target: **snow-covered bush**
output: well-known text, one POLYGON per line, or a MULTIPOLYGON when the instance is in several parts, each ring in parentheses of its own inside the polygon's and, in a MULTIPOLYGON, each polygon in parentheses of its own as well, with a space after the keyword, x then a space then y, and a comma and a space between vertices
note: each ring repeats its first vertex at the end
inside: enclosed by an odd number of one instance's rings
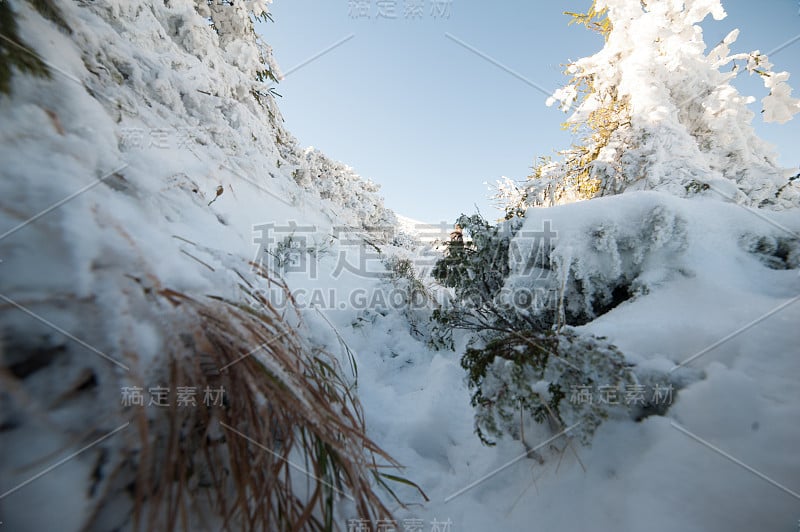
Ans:
POLYGON ((417 236, 405 231, 401 228, 398 228, 394 233, 390 243, 393 246, 397 248, 402 248, 409 251, 413 251, 421 247, 422 247, 417 236))
POLYGON ((359 228, 376 229, 394 227, 397 223, 395 215, 384 207, 383 198, 378 194, 380 186, 360 176, 349 166, 332 160, 316 149, 310 147, 300 152, 293 175, 296 182, 305 189, 315 192, 321 198, 330 201, 339 208, 344 222, 358 224, 359 228))
POLYGON ((396 255, 390 255, 382 260, 386 269, 385 274, 373 288, 366 308, 361 309, 352 325, 355 329, 367 326, 374 327, 381 320, 387 320, 387 327, 391 328, 399 325, 407 329, 411 337, 430 344, 432 333, 431 315, 436 305, 433 294, 420 277, 412 262, 409 258, 396 255))
POLYGON ((219 37, 219 45, 226 53, 228 61, 245 72, 250 73, 257 82, 271 81, 276 82, 283 78, 271 49, 255 32, 253 19, 263 21, 272 19, 267 9, 272 0, 247 0, 243 1, 217 0, 194 0, 198 14, 207 18, 211 27, 219 37))
POLYGON ((594 400, 580 400, 570 396, 582 389, 596 390, 601 387, 624 395, 626 387, 634 382, 623 356, 615 347, 602 339, 579 334, 567 327, 557 333, 550 331, 516 331, 493 338, 485 346, 468 348, 460 363, 468 373, 469 384, 474 390, 471 401, 476 411, 475 420, 476 433, 485 444, 493 444, 488 438, 509 435, 520 440, 526 422, 531 419, 540 424, 549 423, 558 431, 579 423, 570 433, 587 445, 599 424, 615 411, 624 415, 625 407, 621 401, 605 402, 594 400))
POLYGON ((459 221, 473 238, 464 245, 451 242, 445 255, 436 265, 432 273, 435 279, 444 286, 453 288, 455 296, 449 305, 437 311, 434 317, 452 327, 477 331, 498 330, 508 331, 521 327, 544 329, 555 326, 584 324, 605 313, 625 301, 648 292, 650 288, 666 279, 683 273, 681 257, 688 244, 686 221, 666 204, 648 201, 635 210, 620 217, 609 216, 600 210, 562 230, 539 218, 523 221, 516 219, 492 226, 477 216, 462 216, 459 221))
POLYGON ((740 244, 743 249, 759 258, 766 266, 772 269, 796 269, 800 268, 800 238, 789 236, 785 234, 758 235, 749 233, 742 236, 740 240, 740 244))
POLYGON ((505 322, 507 319, 494 301, 502 288, 509 273, 509 244, 515 228, 520 225, 516 221, 498 225, 491 225, 477 213, 472 216, 462 215, 456 222, 471 239, 465 242, 457 241, 449 241, 444 255, 435 265, 431 273, 434 279, 445 287, 454 289, 455 298, 452 304, 436 312, 435 317, 438 321, 451 327, 473 330, 481 330, 487 328, 496 321, 505 322))
POLYGON ((388 275, 387 284, 391 290, 390 302, 394 310, 398 311, 409 324, 412 336, 422 339, 428 339, 430 335, 429 326, 431 313, 434 307, 434 300, 430 290, 420 278, 411 259, 391 255, 384 262, 388 275))
POLYGON ((491 187, 494 191, 491 197, 494 201, 496 206, 505 211, 504 219, 509 220, 515 217, 523 217, 528 207, 526 203, 527 199, 527 188, 524 183, 519 183, 504 176, 491 187))
POLYGON ((571 82, 548 99, 549 106, 557 102, 563 111, 572 111, 565 125, 584 138, 582 143, 561 153, 561 160, 538 164, 524 194, 525 205, 551 205, 632 190, 657 189, 681 196, 715 193, 732 200, 754 206, 782 208, 800 205, 800 188, 790 186, 771 149, 756 136, 751 125, 753 114, 746 106, 754 100, 739 93, 731 83, 740 71, 761 76, 769 93, 762 100, 765 121, 784 122, 800 111, 800 100, 791 97, 787 72, 776 72, 766 56, 758 52, 731 54, 729 49, 739 34, 734 29, 719 45, 707 52, 700 23, 709 15, 718 21, 726 16, 719 0, 688 0, 684 2, 641 2, 633 0, 595 0, 589 14, 573 14, 574 20, 603 33, 606 43, 600 52, 569 64, 566 70, 571 82))
MULTIPOLYGON (((465 243, 456 240, 449 243, 445 256, 435 265, 432 275, 443 285, 453 289, 454 297, 443 307, 434 311, 433 320, 442 327, 432 335, 439 345, 452 345, 452 338, 445 333, 459 328, 474 334, 460 362, 468 374, 475 416, 476 433, 484 443, 491 444, 490 438, 508 434, 520 439, 525 422, 531 418, 538 423, 549 422, 555 427, 581 422, 576 434, 587 444, 600 421, 608 415, 608 408, 600 404, 575 404, 562 401, 573 387, 597 384, 619 387, 630 379, 622 355, 613 347, 592 336, 580 336, 569 328, 555 329, 551 317, 555 314, 554 305, 528 299, 525 304, 520 304, 515 291, 508 292, 508 277, 518 265, 512 260, 535 254, 539 261, 520 260, 538 271, 545 267, 550 255, 549 242, 533 239, 538 244, 548 244, 547 249, 520 248, 514 244, 522 231, 520 220, 516 219, 492 226, 478 215, 460 217, 458 223, 471 238, 465 243), (528 304, 538 305, 536 313, 528 304)), ((534 293, 524 286, 519 292, 534 293)), ((539 289, 529 282, 529 288, 539 289)))
POLYGON ((518 307, 518 311, 528 316, 533 316, 552 324, 580 325, 590 321, 629 299, 647 293, 651 285, 680 272, 680 258, 688 243, 686 220, 663 204, 646 205, 621 219, 615 219, 599 211, 568 230, 557 231, 545 253, 535 247, 541 243, 524 236, 539 223, 532 221, 526 224, 512 244, 519 252, 511 257, 511 273, 506 287, 507 291, 531 290, 537 293, 554 295, 549 305, 541 307, 518 307))
POLYGON ((291 236, 287 236, 282 240, 277 243, 274 249, 268 252, 274 260, 274 265, 278 271, 283 272, 287 266, 296 263, 301 263, 306 260, 317 260, 314 256, 314 249, 305 247, 302 242, 296 240, 291 236))
MULTIPOLYGON (((453 288, 454 297, 432 315, 438 323, 448 328, 468 330, 472 335, 462 361, 474 391, 472 401, 476 411, 476 429, 482 440, 505 433, 518 437, 526 415, 540 423, 557 421, 554 427, 582 423, 576 434, 587 443, 598 424, 613 410, 626 411, 611 404, 562 402, 563 396, 576 387, 603 386, 623 393, 627 385, 639 384, 633 368, 627 367, 623 355, 606 341, 570 327, 587 323, 626 301, 644 294, 674 277, 687 274, 683 268, 683 255, 689 244, 687 220, 659 195, 644 194, 626 210, 610 213, 602 204, 608 200, 597 200, 595 208, 577 218, 561 212, 550 221, 546 210, 536 210, 524 219, 514 218, 493 227, 477 216, 458 219, 471 238, 467 243, 451 242, 446 253, 433 270, 434 277, 445 286, 453 288)), ((637 417, 664 412, 642 403, 629 415, 637 417)), ((665 374, 648 375, 647 380, 671 383, 665 374)))
MULTIPOLYGON (((18 30, 17 15, 13 9, 10 2, 0 2, 0 33, 3 37, 0 41, 0 94, 11 94, 11 78, 16 68, 19 72, 41 77, 50 77, 50 70, 40 57, 29 52, 30 47, 19 37, 18 30)), ((59 9, 49 1, 41 0, 31 4, 44 16, 57 24, 66 31, 71 31, 63 20, 59 9)))
POLYGON ((431 337, 429 343, 435 349, 453 349, 453 331, 459 329, 479 331, 487 328, 498 319, 494 314, 496 310, 492 303, 494 296, 502 286, 508 273, 508 236, 502 237, 498 226, 492 226, 479 215, 461 215, 456 222, 468 237, 466 241, 462 239, 446 242, 443 255, 432 268, 431 277, 442 286, 452 291, 452 297, 446 297, 431 315, 431 337))

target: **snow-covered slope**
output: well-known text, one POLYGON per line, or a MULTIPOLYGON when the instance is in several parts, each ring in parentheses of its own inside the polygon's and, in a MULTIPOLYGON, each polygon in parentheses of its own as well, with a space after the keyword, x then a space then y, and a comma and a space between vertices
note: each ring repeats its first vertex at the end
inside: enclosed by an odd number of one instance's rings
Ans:
MULTIPOLYGON (((27 2, 13 2, 21 38, 49 66, 50 78, 31 77, 15 71, 9 96, 0 94, 0 196, 1 321, 4 350, 1 425, 0 519, 9 530, 111 528, 129 523, 134 496, 127 477, 114 473, 126 456, 139 456, 159 413, 147 395, 143 409, 127 406, 123 390, 138 387, 146 392, 164 384, 173 350, 187 350, 201 323, 186 323, 190 305, 176 303, 185 295, 197 301, 243 303, 274 287, 250 261, 272 266, 270 251, 299 231, 309 245, 337 246, 336 242, 365 238, 365 226, 393 223, 393 214, 384 208, 375 186, 319 154, 301 150, 284 127, 273 99, 254 78, 260 53, 266 53, 249 34, 217 35, 202 14, 206 1, 134 2, 112 0, 97 2, 57 2, 65 28, 43 16, 27 2), (96 502, 105 498, 110 516, 96 514, 96 502), (49 466, 83 448, 82 452, 49 471, 49 466), (58 500, 58 507, 50 513, 35 510, 58 500), (45 469, 43 479, 25 483, 45 469)), ((213 6, 219 30, 246 14, 226 5, 213 6)), ((255 344, 225 346, 243 355, 259 347, 255 344)), ((180 386, 200 386, 195 401, 203 401, 202 383, 183 382, 180 386)), ((283 307, 285 324, 293 325, 291 309, 283 307)), ((369 235, 370 241, 381 243, 381 235, 369 235)))

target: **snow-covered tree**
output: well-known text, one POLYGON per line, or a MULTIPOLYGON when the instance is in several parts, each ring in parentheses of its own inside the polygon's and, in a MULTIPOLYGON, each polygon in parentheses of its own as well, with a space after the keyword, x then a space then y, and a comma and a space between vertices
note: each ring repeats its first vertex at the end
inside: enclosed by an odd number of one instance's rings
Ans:
MULTIPOLYGON (((758 51, 733 55, 729 49, 739 33, 735 30, 709 52, 699 24, 710 15, 719 20, 726 16, 719 0, 595 0, 586 14, 572 13, 573 20, 603 34, 606 46, 596 54, 568 65, 569 83, 547 102, 571 113, 565 125, 583 138, 583 143, 561 152, 561 158, 542 159, 526 185, 506 179, 497 184, 497 197, 505 200, 506 221, 495 227, 460 219, 474 240, 464 253, 450 253, 433 269, 436 280, 454 289, 453 304, 437 311, 433 317, 452 327, 474 331, 462 360, 471 384, 479 436, 522 435, 525 411, 540 423, 556 418, 558 427, 581 420, 580 440, 587 442, 602 418, 612 412, 581 409, 562 401, 566 389, 591 383, 608 382, 615 388, 653 378, 680 387, 665 374, 642 374, 606 341, 573 329, 679 276, 690 275, 680 261, 691 241, 686 217, 671 204, 654 200, 664 195, 639 196, 638 206, 617 220, 601 207, 573 232, 562 226, 550 236, 550 226, 529 213, 527 221, 519 223, 529 206, 563 203, 639 190, 657 190, 681 197, 708 195, 756 207, 787 208, 800 205, 800 191, 777 164, 769 147, 757 137, 752 127, 751 98, 741 95, 731 83, 740 71, 760 76, 769 92, 762 100, 764 120, 784 123, 800 110, 800 101, 792 98, 786 72, 775 72, 767 57, 758 51), (583 368, 576 373, 564 372, 564 360, 571 358, 571 368, 583 368)), ((748 236, 742 244, 773 268, 793 267, 797 255, 789 240, 748 236)))
POLYGON ((198 12, 209 19, 211 25, 219 36, 219 44, 225 51, 230 63, 253 73, 258 81, 277 81, 282 77, 273 56, 271 47, 262 41, 255 32, 251 17, 262 21, 270 18, 268 7, 272 0, 221 1, 195 0, 198 12))
POLYGON ((700 23, 710 15, 718 21, 727 16, 719 0, 595 0, 587 14, 572 14, 573 20, 605 35, 605 46, 597 53, 569 64, 565 72, 572 80, 548 99, 548 105, 558 104, 565 112, 573 111, 564 125, 583 137, 583 143, 562 151, 560 160, 542 162, 521 192, 513 190, 502 195, 525 205, 550 205, 632 190, 657 189, 681 196, 709 193, 749 205, 784 208, 800 204, 800 189, 788 184, 786 172, 778 166, 771 148, 757 137, 751 125, 754 115, 747 106, 755 100, 738 92, 731 82, 742 71, 760 76, 769 92, 762 100, 764 121, 784 123, 800 110, 800 100, 791 97, 787 72, 775 72, 767 56, 759 52, 731 54, 730 48, 739 34, 736 29, 708 52, 700 23))
POLYGON ((337 219, 345 224, 376 230, 391 227, 397 224, 395 214, 385 208, 383 199, 379 194, 380 186, 371 181, 360 176, 348 165, 332 160, 318 150, 312 147, 301 149, 295 145, 293 153, 288 157, 289 163, 296 166, 292 174, 298 185, 317 194, 324 200, 328 200, 344 211, 337 214, 337 219))
POLYGON ((461 363, 467 374, 472 394, 471 403, 475 410, 475 432, 484 444, 493 445, 493 439, 509 435, 524 442, 525 426, 546 425, 558 431, 578 422, 581 427, 570 435, 587 444, 604 418, 631 414, 626 409, 565 399, 575 389, 600 383, 621 391, 636 381, 637 377, 621 352, 606 340, 570 327, 583 324, 619 302, 614 300, 620 288, 629 286, 643 262, 664 245, 657 241, 679 236, 675 221, 658 211, 654 219, 643 220, 640 237, 644 240, 652 236, 654 224, 660 228, 654 242, 645 242, 640 257, 625 247, 636 237, 619 234, 619 244, 615 228, 607 227, 608 236, 599 231, 584 243, 573 240, 553 250, 549 235, 520 230, 523 223, 518 217, 493 226, 477 215, 460 217, 457 222, 471 238, 466 243, 450 242, 446 255, 433 267, 432 276, 442 285, 453 289, 452 298, 432 313, 432 318, 441 328, 432 327, 434 346, 452 346, 452 331, 459 329, 470 333, 461 363), (582 248, 586 257, 571 257, 569 250, 582 248), (612 258, 607 256, 612 247, 620 248, 612 258), (559 302, 548 296, 561 292, 559 302))
MULTIPOLYGON (((46 64, 37 56, 29 52, 29 46, 18 34, 18 25, 15 12, 10 3, 6 2, 0 2, 0 53, 0 94, 9 94, 12 74, 14 70, 41 77, 50 77, 50 72, 46 64)), ((31 5, 44 17, 55 23, 62 31, 71 32, 71 30, 62 17, 60 9, 49 0, 39 0, 31 5)))

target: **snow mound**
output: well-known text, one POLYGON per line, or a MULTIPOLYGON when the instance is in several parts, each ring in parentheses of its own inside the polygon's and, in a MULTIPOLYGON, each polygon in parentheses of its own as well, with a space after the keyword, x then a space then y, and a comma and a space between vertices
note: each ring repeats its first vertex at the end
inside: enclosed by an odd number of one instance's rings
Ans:
MULTIPOLYGON (((650 396, 653 392, 649 377, 667 376, 679 383, 664 396, 665 407, 635 419, 615 417, 602 423, 588 448, 552 439, 559 427, 525 427, 526 443, 507 437, 491 448, 482 447, 473 431, 473 415, 462 408, 471 393, 463 379, 458 356, 447 350, 409 355, 410 333, 385 322, 381 337, 348 332, 346 337, 362 351, 362 371, 370 376, 359 387, 369 416, 381 420, 372 430, 407 467, 406 474, 420 482, 432 501, 409 515, 429 522, 451 519, 455 530, 527 530, 533 523, 544 530, 726 530, 779 529, 795 522, 800 465, 795 458, 800 426, 789 421, 800 417, 800 358, 796 355, 800 337, 795 324, 800 320, 800 279, 797 269, 777 268, 763 259, 781 246, 761 246, 755 251, 741 241, 746 234, 771 242, 800 240, 800 212, 795 208, 779 212, 754 209, 706 198, 683 199, 661 192, 638 192, 550 208, 531 209, 511 244, 509 286, 542 285, 571 294, 565 299, 567 322, 579 315, 584 323, 576 332, 605 338, 621 351, 650 396), (552 254, 551 271, 517 259, 512 246, 534 251, 552 233, 546 249, 552 254), (366 355, 373 343, 402 346, 401 359, 372 359, 366 355), (599 311, 597 305, 618 285, 626 286, 625 297, 599 311), (755 474, 708 446, 724 451, 759 473, 755 474)), ((601 381, 590 392, 597 402, 601 381)), ((465 338, 455 338, 460 349, 465 338)))

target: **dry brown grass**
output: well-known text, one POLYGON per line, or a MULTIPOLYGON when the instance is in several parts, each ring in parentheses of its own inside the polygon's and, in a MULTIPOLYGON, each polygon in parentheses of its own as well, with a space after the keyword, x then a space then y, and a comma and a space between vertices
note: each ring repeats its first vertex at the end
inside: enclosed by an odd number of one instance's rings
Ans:
MULTIPOLYGON (((379 467, 396 467, 396 463, 366 436, 361 406, 341 376, 336 360, 322 351, 310 349, 283 315, 245 281, 246 303, 210 298, 202 301, 169 289, 149 289, 145 292, 165 317, 164 330, 171 329, 162 376, 172 391, 179 386, 193 386, 198 390, 197 407, 180 407, 173 400, 166 409, 137 408, 135 421, 139 435, 139 448, 129 450, 129 460, 119 460, 115 473, 123 476, 135 468, 134 528, 152 530, 196 529, 255 530, 333 530, 344 524, 336 522, 335 506, 344 502, 360 519, 389 519, 392 515, 373 490, 384 479, 379 467), (201 392, 207 386, 213 389, 224 387, 225 405, 206 407, 201 392)), ((115 494, 111 493, 97 501, 101 509, 115 494)))

